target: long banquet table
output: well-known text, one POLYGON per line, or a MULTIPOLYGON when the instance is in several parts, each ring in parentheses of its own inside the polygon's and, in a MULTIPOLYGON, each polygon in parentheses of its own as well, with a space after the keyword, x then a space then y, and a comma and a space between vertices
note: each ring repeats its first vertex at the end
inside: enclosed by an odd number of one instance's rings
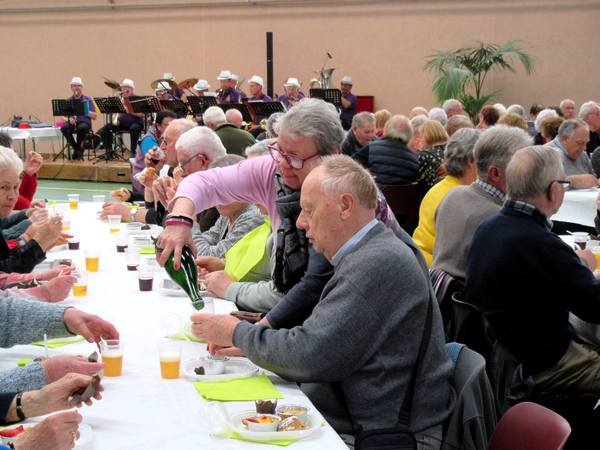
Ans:
POLYGON ((23 129, 10 127, 0 128, 0 132, 8 134, 13 140, 19 140, 23 141, 22 148, 22 158, 25 159, 26 147, 26 142, 31 140, 34 152, 36 142, 60 142, 62 139, 62 134, 60 128, 55 127, 37 128, 27 128, 23 129))
POLYGON ((563 203, 561 207, 557 213, 550 218, 554 221, 568 222, 593 227, 597 209, 596 200, 600 191, 599 187, 598 188, 585 189, 569 190, 565 192, 563 203))
MULTIPOLYGON (((47 259, 69 258, 84 267, 84 248, 101 248, 99 272, 88 274, 88 292, 86 297, 68 297, 63 303, 100 316, 112 322, 118 329, 125 344, 123 370, 121 377, 105 377, 102 382, 105 388, 102 400, 89 407, 84 405, 80 410, 84 422, 92 428, 92 442, 75 448, 91 448, 99 450, 168 448, 181 450, 202 448, 241 449, 276 448, 272 445, 230 439, 220 440, 210 437, 199 425, 199 411, 206 402, 195 389, 191 381, 183 377, 173 380, 165 380, 160 377, 157 349, 157 343, 166 341, 161 319, 171 313, 178 313, 187 322, 191 312, 189 298, 162 296, 158 293, 159 282, 167 275, 161 271, 155 273, 153 292, 139 292, 137 274, 126 270, 125 253, 116 253, 115 238, 109 231, 108 223, 96 219, 97 203, 80 203, 78 210, 71 211, 71 228, 81 230, 81 249, 72 251, 66 249, 47 253, 47 259)), ((300 450, 305 449, 325 448, 330 449, 348 449, 331 427, 326 423, 309 436, 292 444, 289 448, 300 450)), ((44 348, 32 345, 22 345, 0 350, 0 371, 15 367, 19 358, 43 356, 44 348)), ((308 399, 295 384, 283 380, 267 371, 276 388, 284 395, 284 403, 297 403, 310 406, 316 417, 320 416, 308 399)), ((95 345, 83 341, 50 350, 50 355, 70 354, 89 355, 96 349, 95 345)), ((183 342, 182 360, 206 354, 205 344, 183 342)), ((229 413, 253 409, 254 402, 227 402, 226 406, 229 413)), ((216 313, 225 313, 236 308, 224 300, 216 300, 215 305, 216 313)), ((154 255, 141 255, 148 258, 154 259, 154 255)))

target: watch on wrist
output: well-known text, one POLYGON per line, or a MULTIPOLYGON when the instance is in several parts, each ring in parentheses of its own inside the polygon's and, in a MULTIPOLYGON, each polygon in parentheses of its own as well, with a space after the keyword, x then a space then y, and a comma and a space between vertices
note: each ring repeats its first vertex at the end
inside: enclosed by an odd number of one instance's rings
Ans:
POLYGON ((16 239, 16 243, 17 242, 19 246, 24 246, 27 242, 23 237, 19 237, 16 239))
POLYGON ((135 215, 137 211, 137 208, 132 208, 131 211, 131 221, 133 222, 137 221, 135 219, 135 215))

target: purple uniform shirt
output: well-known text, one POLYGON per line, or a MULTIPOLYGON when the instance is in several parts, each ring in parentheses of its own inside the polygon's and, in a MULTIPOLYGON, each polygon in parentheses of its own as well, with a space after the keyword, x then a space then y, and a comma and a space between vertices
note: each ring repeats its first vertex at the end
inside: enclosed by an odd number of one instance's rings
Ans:
POLYGON ((351 103, 350 108, 338 107, 338 109, 340 112, 340 119, 346 121, 351 124, 353 118, 356 113, 357 100, 357 96, 350 93, 343 98, 351 103))
POLYGON ((216 90, 218 100, 219 100, 220 104, 227 104, 240 103, 240 92, 232 88, 230 88, 225 91, 219 93, 220 90, 216 90))
MULTIPOLYGON (((92 112, 96 112, 96 108, 91 98, 85 95, 82 95, 80 99, 84 101, 84 109, 86 102, 89 107, 89 111, 92 112)), ((77 116, 76 118, 76 122, 79 123, 83 122, 88 123, 91 127, 91 118, 87 116, 77 116)), ((73 96, 72 95, 69 99, 69 100, 73 99, 77 99, 73 96)))

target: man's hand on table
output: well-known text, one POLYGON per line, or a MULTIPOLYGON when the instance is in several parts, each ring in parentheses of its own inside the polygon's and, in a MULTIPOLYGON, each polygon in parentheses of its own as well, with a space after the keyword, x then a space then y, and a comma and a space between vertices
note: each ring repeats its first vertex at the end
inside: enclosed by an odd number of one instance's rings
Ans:
POLYGON ((76 373, 89 376, 96 374, 101 370, 105 369, 106 365, 103 363, 94 363, 88 362, 87 358, 81 356, 65 355, 58 355, 45 360, 41 363, 46 373, 46 384, 49 384, 62 378, 69 373, 76 373))
POLYGON ((64 311, 63 318, 64 322, 67 328, 71 333, 82 336, 90 343, 98 342, 102 339, 119 339, 119 333, 113 325, 96 315, 89 314, 75 308, 69 308, 64 311))
POLYGON ((72 275, 60 275, 44 284, 44 288, 48 290, 49 297, 49 301, 52 303, 61 301, 67 298, 73 286, 77 281, 76 277, 72 275))
POLYGON ((243 357, 247 356, 238 348, 236 347, 222 347, 212 343, 207 344, 207 351, 212 355, 232 356, 243 357))
POLYGON ((590 270, 593 272, 598 268, 598 263, 594 254, 591 250, 587 249, 583 249, 585 250, 577 250, 575 251, 577 255, 578 255, 580 259, 585 260, 590 270))
POLYGON ((233 346, 232 339, 233 332, 235 328, 240 322, 237 318, 227 314, 219 314, 221 315, 198 313, 191 315, 190 319, 192 322, 192 334, 196 337, 207 341, 222 347, 229 347, 233 346))
POLYGON ((46 449, 61 450, 74 448, 76 440, 80 438, 80 434, 78 427, 82 420, 82 417, 77 410, 74 410, 52 415, 48 417, 25 433, 21 435, 15 444, 15 449, 20 450, 29 450, 46 449))
POLYGON ((216 295, 220 298, 225 298, 225 293, 228 287, 236 281, 228 275, 224 270, 220 270, 215 272, 207 273, 205 277, 205 283, 208 290, 216 295))
POLYGON ((129 220, 131 216, 131 210, 128 205, 122 203, 116 202, 107 202, 103 204, 100 219, 104 220, 108 218, 108 215, 120 215, 122 220, 129 220))
POLYGON ((572 189, 587 189, 599 186, 599 181, 594 175, 590 174, 576 174, 578 175, 573 175, 566 177, 571 183, 569 187, 572 189))

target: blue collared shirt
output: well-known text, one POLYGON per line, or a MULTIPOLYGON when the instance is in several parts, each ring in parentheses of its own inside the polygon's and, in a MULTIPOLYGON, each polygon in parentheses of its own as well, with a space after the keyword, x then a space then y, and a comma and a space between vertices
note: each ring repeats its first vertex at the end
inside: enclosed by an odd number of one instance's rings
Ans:
POLYGON ((335 266, 340 263, 343 258, 352 250, 355 245, 359 243, 362 239, 377 223, 377 219, 374 219, 371 221, 362 228, 343 245, 336 253, 332 258, 331 263, 334 267, 335 266))

